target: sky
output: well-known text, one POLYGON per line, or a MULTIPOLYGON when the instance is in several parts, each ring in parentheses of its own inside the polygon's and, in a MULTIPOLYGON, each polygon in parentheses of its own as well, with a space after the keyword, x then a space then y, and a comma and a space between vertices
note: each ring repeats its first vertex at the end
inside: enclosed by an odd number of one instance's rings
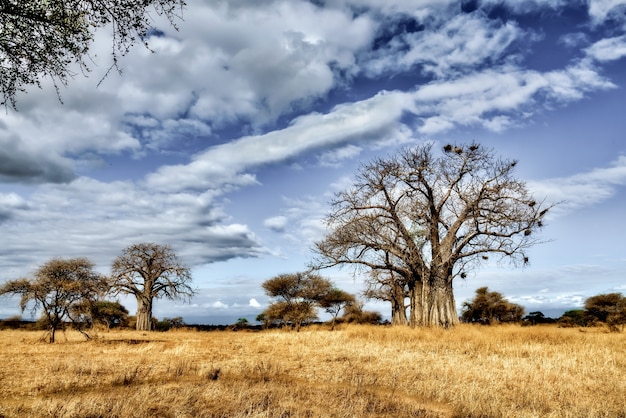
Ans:
MULTIPOLYGON (((531 310, 558 317, 566 310, 580 308, 587 297, 601 293, 626 291, 626 186, 626 0, 256 0, 189 0, 176 29, 155 14, 148 49, 139 44, 120 60, 121 75, 114 71, 103 79, 111 63, 111 29, 97 31, 90 53, 90 72, 76 71, 75 77, 57 93, 49 79, 17 96, 17 107, 0 113, 0 282, 27 276, 52 257, 89 257, 104 275, 124 248, 139 241, 168 244, 191 269, 197 294, 189 303, 157 300, 154 313, 158 318, 182 316, 187 323, 226 324, 243 317, 251 321, 270 303, 260 283, 279 274, 304 271, 313 257, 312 244, 326 233, 323 221, 334 193, 347 187, 361 164, 428 141, 437 146, 476 141, 502 157, 519 160, 516 174, 537 198, 560 203, 548 216, 541 243, 530 251, 530 266, 521 269, 505 264, 486 265, 454 284, 457 305, 471 298, 478 287, 486 286, 531 310)), ((347 268, 321 271, 340 288, 359 295, 363 280, 347 268)), ((0 318, 20 314, 17 298, 0 297, 0 318)), ((370 300, 365 307, 389 315, 389 305, 370 300)), ((121 300, 132 313, 137 305, 125 297, 121 300)))

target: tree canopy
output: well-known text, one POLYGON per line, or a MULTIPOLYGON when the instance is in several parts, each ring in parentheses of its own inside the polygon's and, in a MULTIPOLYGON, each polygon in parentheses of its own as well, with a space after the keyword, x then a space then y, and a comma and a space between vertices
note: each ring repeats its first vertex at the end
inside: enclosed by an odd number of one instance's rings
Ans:
POLYGON ((524 182, 513 177, 517 161, 497 158, 491 150, 474 143, 467 145, 446 145, 440 155, 436 155, 431 143, 404 150, 395 156, 377 159, 361 167, 351 187, 336 194, 326 222, 329 231, 325 238, 314 245, 318 256, 313 266, 319 268, 341 265, 350 265, 394 275, 403 289, 406 285, 410 302, 410 324, 417 325, 450 327, 458 323, 452 283, 456 277, 463 277, 491 256, 507 259, 514 264, 525 264, 529 261, 527 249, 540 241, 536 232, 544 225, 544 217, 550 206, 536 200, 529 192, 524 182))
POLYGON ((123 250, 122 254, 115 259, 112 263, 110 284, 114 294, 123 293, 134 295, 137 301, 137 321, 136 326, 137 330, 152 330, 152 317, 153 299, 164 297, 172 300, 190 298, 196 293, 190 286, 192 278, 189 267, 183 264, 169 246, 150 243, 138 243, 130 246, 123 250))
POLYGON ((498 292, 488 290, 488 287, 477 288, 475 297, 470 301, 464 302, 462 312, 462 319, 466 322, 486 324, 491 324, 495 322, 517 322, 521 321, 524 314, 524 308, 517 304, 512 303, 505 299, 503 295, 498 292))
POLYGON ((64 326, 66 321, 69 321, 89 339, 89 335, 83 330, 85 323, 84 316, 96 302, 108 289, 107 280, 93 270, 93 263, 85 258, 64 259, 56 258, 45 263, 36 270, 32 278, 25 278, 9 281, 0 287, 0 294, 6 294, 21 295, 20 306, 23 312, 30 305, 33 315, 41 309, 44 321, 49 328, 48 338, 50 343, 54 343, 56 331, 64 326))
POLYGON ((590 297, 585 300, 585 316, 587 316, 589 322, 597 321, 606 323, 612 331, 617 331, 622 329, 626 323, 626 298, 620 293, 608 293, 606 294, 601 294, 590 297))
POLYGON ((45 77, 50 77, 58 88, 58 83, 65 84, 75 73, 71 64, 78 64, 78 69, 86 72, 90 70, 87 64, 89 48, 94 38, 95 31, 99 28, 107 27, 111 30, 112 40, 112 68, 117 66, 118 57, 127 53, 131 47, 138 42, 145 43, 152 26, 149 10, 154 10, 157 14, 166 16, 171 23, 185 4, 184 0, 94 0, 90 1, 78 0, 2 0, 0 4, 0 91, 2 104, 16 107, 16 94, 29 85, 41 86, 41 80, 45 77))
POLYGON ((277 299, 269 305, 263 314, 263 320, 268 322, 294 326, 298 331, 304 323, 317 319, 316 307, 334 290, 331 282, 317 274, 309 272, 300 272, 291 274, 283 274, 267 280, 261 284, 267 295, 277 299))

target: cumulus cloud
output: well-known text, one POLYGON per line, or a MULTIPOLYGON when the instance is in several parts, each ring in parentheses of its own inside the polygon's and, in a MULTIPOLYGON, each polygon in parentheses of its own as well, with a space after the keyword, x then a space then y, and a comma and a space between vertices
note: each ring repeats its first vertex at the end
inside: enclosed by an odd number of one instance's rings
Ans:
POLYGON ((251 298, 249 301, 249 306, 255 308, 260 308, 261 306, 261 305, 255 298, 251 298))
POLYGON ((288 222, 288 218, 284 216, 275 216, 264 220, 263 224, 265 227, 270 229, 276 232, 283 232, 288 222))

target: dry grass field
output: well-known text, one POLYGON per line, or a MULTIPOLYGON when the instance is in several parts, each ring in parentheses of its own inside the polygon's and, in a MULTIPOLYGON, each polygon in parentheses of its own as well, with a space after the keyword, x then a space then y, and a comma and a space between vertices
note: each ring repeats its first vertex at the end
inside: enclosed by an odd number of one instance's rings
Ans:
POLYGON ((15 417, 446 417, 626 417, 626 334, 608 333, 601 329, 560 329, 555 327, 481 326, 462 325, 452 330, 349 326, 332 332, 324 328, 308 328, 298 333, 278 330, 258 332, 230 331, 211 332, 171 331, 166 333, 100 332, 94 340, 86 341, 76 332, 59 333, 57 344, 40 343, 41 331, 0 331, 0 416, 15 417))

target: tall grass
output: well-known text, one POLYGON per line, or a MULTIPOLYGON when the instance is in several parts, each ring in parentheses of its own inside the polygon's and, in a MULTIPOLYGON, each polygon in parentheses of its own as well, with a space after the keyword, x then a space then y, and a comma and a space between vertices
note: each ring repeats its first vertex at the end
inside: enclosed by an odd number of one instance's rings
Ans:
POLYGON ((0 414, 9 417, 32 416, 71 417, 453 417, 626 417, 626 334, 606 333, 599 329, 582 332, 577 329, 505 326, 487 327, 462 325, 452 330, 348 326, 332 332, 324 328, 310 328, 298 333, 283 331, 244 332, 193 332, 141 333, 130 331, 103 333, 91 341, 84 341, 79 334, 68 333, 55 344, 39 343, 40 333, 24 331, 0 331, 0 414))

